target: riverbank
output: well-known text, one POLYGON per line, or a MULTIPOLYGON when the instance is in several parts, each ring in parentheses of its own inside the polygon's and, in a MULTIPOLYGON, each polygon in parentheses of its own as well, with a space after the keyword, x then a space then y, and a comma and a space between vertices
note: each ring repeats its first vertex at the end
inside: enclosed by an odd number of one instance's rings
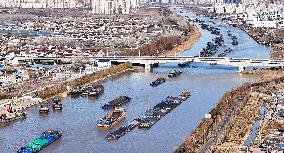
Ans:
MULTIPOLYGON (((23 111, 23 110, 35 105, 40 104, 45 99, 49 99, 49 98, 57 96, 62 97, 66 97, 67 93, 67 86, 74 87, 98 83, 104 81, 108 79, 122 74, 128 72, 133 71, 137 71, 141 70, 141 69, 137 67, 133 67, 130 63, 124 63, 110 68, 96 73, 87 75, 69 82, 63 82, 55 86, 45 87, 47 88, 42 88, 42 90, 37 91, 35 95, 40 98, 33 98, 29 96, 23 97, 21 97, 17 99, 4 99, 0 104, 0 113, 2 114, 6 114, 7 112, 6 110, 7 106, 11 105, 16 111, 23 111)), ((40 88, 42 87, 37 87, 40 88)))
POLYGON ((240 151, 240 149, 244 144, 247 138, 250 136, 251 130, 255 122, 259 119, 260 113, 260 109, 263 105, 263 104, 271 99, 270 95, 263 94, 259 92, 251 92, 248 96, 248 98, 246 102, 239 108, 233 113, 235 114, 232 118, 230 122, 225 128, 226 128, 219 139, 218 140, 213 150, 218 153, 218 152, 222 153, 225 152, 236 152, 240 151))
MULTIPOLYGON (((222 138, 220 138, 215 149, 216 152, 232 152, 236 149, 240 149, 240 147, 244 145, 245 140, 249 137, 252 131, 252 128, 255 122, 259 120, 260 116, 260 109, 265 106, 269 108, 275 106, 273 98, 271 95, 276 92, 283 90, 284 84, 284 75, 282 71, 281 72, 274 70, 259 70, 255 71, 249 71, 245 73, 250 74, 256 74, 261 75, 262 79, 259 83, 252 87, 252 92, 250 95, 249 100, 235 113, 237 114, 226 128, 227 130, 223 134, 222 138)), ((265 137, 267 137, 271 133, 272 129, 281 129, 283 126, 279 126, 279 122, 275 122, 275 120, 271 119, 270 115, 264 115, 266 116, 263 124, 261 128, 263 129, 262 136, 263 134, 261 142, 257 139, 254 140, 254 147, 259 149, 265 137), (258 140, 258 143, 255 141, 258 140)))
POLYGON ((86 75, 76 79, 69 82, 65 82, 55 87, 50 87, 38 93, 38 96, 43 99, 51 98, 52 97, 61 95, 61 93, 67 92, 68 88, 74 88, 82 86, 87 86, 85 85, 94 84, 103 81, 112 77, 117 76, 124 73, 134 70, 138 70, 138 68, 131 65, 131 63, 124 63, 119 65, 111 67, 111 68, 100 71, 96 73, 86 75))
POLYGON ((241 72, 241 74, 248 75, 256 75, 260 76, 262 82, 263 81, 271 81, 278 78, 282 76, 284 76, 284 71, 280 70, 267 70, 269 69, 265 70, 266 69, 262 70, 246 70, 241 72))
POLYGON ((190 36, 187 36, 185 39, 185 41, 181 42, 181 44, 175 47, 170 51, 162 53, 163 56, 175 56, 175 55, 177 56, 186 51, 192 49, 192 48, 199 39, 200 39, 201 35, 201 34, 196 26, 195 25, 192 29, 191 33, 190 31, 190 36))
POLYGON ((230 92, 225 93, 216 107, 213 108, 210 113, 211 117, 210 119, 203 119, 202 121, 197 127, 191 134, 179 147, 179 148, 175 151, 179 153, 186 152, 199 152, 203 150, 203 151, 208 149, 208 147, 211 147, 212 140, 217 141, 215 140, 217 136, 216 134, 224 125, 223 121, 228 119, 228 115, 231 111, 233 106, 238 105, 243 102, 246 101, 246 95, 249 93, 250 87, 249 83, 244 85, 230 92))
POLYGON ((283 41, 284 37, 284 31, 283 29, 259 28, 255 28, 249 25, 245 24, 237 24, 237 27, 243 30, 257 42, 260 44, 268 46, 271 46, 273 50, 270 53, 270 58, 276 60, 283 60, 284 58, 284 45, 283 41))
POLYGON ((183 143, 179 147, 175 152, 193 152, 206 151, 210 149, 216 152, 233 152, 240 148, 243 144, 246 139, 249 135, 251 129, 254 123, 258 118, 260 109, 263 104, 269 100, 271 93, 281 89, 284 79, 284 73, 277 73, 280 71, 274 70, 261 70, 257 71, 246 71, 242 74, 249 74, 260 75, 261 79, 255 83, 245 84, 225 94, 224 95, 218 104, 209 114, 211 114, 211 119, 204 119, 199 125, 183 143))

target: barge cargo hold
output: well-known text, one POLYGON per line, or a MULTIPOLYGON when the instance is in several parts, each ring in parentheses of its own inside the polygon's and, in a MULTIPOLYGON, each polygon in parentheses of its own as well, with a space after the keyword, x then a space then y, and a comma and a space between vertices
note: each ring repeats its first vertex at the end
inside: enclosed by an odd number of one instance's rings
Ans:
POLYGON ((138 122, 137 121, 133 121, 127 125, 125 125, 114 131, 109 133, 105 138, 107 140, 116 140, 123 136, 134 129, 138 126, 138 122))
POLYGON ((103 109, 112 109, 118 107, 123 104, 128 102, 132 99, 130 97, 126 96, 121 96, 111 101, 106 103, 102 106, 100 107, 103 109))
POLYGON ((106 116, 102 118, 100 118, 97 122, 97 126, 100 127, 111 127, 113 126, 124 119, 125 117, 125 110, 121 108, 117 108, 115 109, 106 116))
POLYGON ((41 136, 25 146, 26 147, 22 147, 16 152, 19 153, 36 153, 47 147, 49 145, 59 139, 62 135, 59 131, 55 130, 48 130, 44 132, 43 132, 41 136))

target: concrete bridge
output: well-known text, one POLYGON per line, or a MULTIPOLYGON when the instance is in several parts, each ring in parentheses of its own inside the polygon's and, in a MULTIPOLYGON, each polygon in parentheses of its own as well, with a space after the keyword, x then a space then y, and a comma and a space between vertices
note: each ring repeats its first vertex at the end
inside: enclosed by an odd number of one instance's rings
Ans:
POLYGON ((246 67, 284 67, 284 60, 279 60, 259 59, 239 58, 217 57, 206 57, 184 56, 119 56, 97 57, 92 57, 79 56, 75 57, 65 57, 67 58, 61 57, 17 57, 19 61, 28 60, 83 60, 81 59, 88 60, 108 60, 112 62, 116 62, 123 63, 128 62, 132 63, 145 65, 145 69, 147 70, 151 70, 152 69, 154 64, 176 63, 196 62, 203 63, 207 63, 213 65, 226 65, 230 66, 239 67, 239 71, 243 71, 246 67))
POLYGON ((120 62, 125 62, 136 63, 145 65, 145 69, 148 70, 152 69, 153 65, 155 64, 176 63, 185 63, 190 62, 207 63, 213 65, 226 65, 230 66, 239 67, 239 72, 243 71, 246 67, 284 67, 284 60, 277 60, 259 59, 239 58, 218 57, 199 57, 187 56, 169 57, 161 56, 155 57, 151 56, 147 57, 141 57, 135 56, 137 57, 107 57, 97 58, 100 59, 107 59, 111 61, 120 62))

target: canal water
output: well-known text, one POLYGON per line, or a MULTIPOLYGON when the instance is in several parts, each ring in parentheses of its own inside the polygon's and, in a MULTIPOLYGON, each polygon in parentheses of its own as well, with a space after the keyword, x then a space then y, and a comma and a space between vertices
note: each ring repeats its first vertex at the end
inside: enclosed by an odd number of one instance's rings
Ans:
MULTIPOLYGON (((182 68, 183 73, 179 77, 168 79, 166 83, 156 87, 150 87, 149 83, 160 77, 167 77, 168 72, 174 69, 179 69, 176 64, 166 64, 156 68, 151 72, 137 72, 125 74, 104 82, 105 89, 105 93, 97 99, 79 96, 74 98, 70 96, 63 100, 63 112, 50 112, 48 116, 43 116, 39 115, 37 106, 27 110, 28 118, 0 129, 0 152, 7 153, 14 152, 22 146, 36 138, 39 134, 47 129, 58 129, 63 132, 63 137, 58 141, 44 149, 42 152, 51 153, 88 153, 92 152, 99 153, 170 153, 184 140, 201 121, 204 117, 218 102, 221 96, 226 92, 246 82, 257 80, 257 76, 248 76, 237 73, 238 68, 217 65, 197 64, 193 64, 186 68, 182 68), (96 121, 108 113, 99 107, 104 103, 122 95, 130 96, 132 100, 122 107, 126 109, 126 120, 114 128, 115 129, 140 115, 148 109, 152 107, 164 99, 168 96, 177 96, 184 90, 189 90, 193 94, 190 98, 160 120, 150 130, 144 130, 136 129, 132 131, 116 141, 106 141, 104 138, 109 131, 100 129, 96 125, 96 121)), ((244 32, 232 27, 222 25, 219 27, 225 31, 228 29, 242 35, 239 39, 240 43, 236 50, 231 55, 235 57, 255 57, 259 51, 261 58, 268 58, 268 51, 271 49, 259 45, 244 32), (251 46, 246 44, 251 42, 251 46)), ((184 53, 186 55, 196 55, 214 36, 208 32, 200 29, 202 36, 193 49, 184 53)), ((187 13, 186 16, 193 15, 187 13)))
POLYGON ((254 123, 249 136, 246 140, 244 144, 244 146, 250 146, 254 143, 253 142, 256 138, 261 132, 259 132, 259 128, 261 127, 261 123, 263 120, 265 116, 265 112, 267 111, 266 107, 261 107, 260 111, 260 115, 258 116, 260 116, 259 120, 258 120, 254 123))
MULTIPOLYGON (((253 39, 245 32, 240 29, 239 28, 230 26, 231 25, 222 24, 220 20, 214 19, 213 21, 208 17, 202 16, 198 16, 192 13, 180 13, 178 9, 177 12, 182 15, 185 16, 193 20, 197 18, 207 22, 206 23, 213 27, 216 27, 220 29, 220 32, 223 36, 225 41, 224 43, 225 47, 220 47, 218 51, 214 56, 216 56, 224 51, 225 49, 230 48, 233 50, 231 53, 227 53, 227 57, 236 58, 242 58, 263 59, 268 59, 271 48, 263 45, 259 44, 253 39), (232 40, 229 35, 228 37, 227 31, 229 30, 234 35, 238 38, 239 45, 236 46, 232 45, 232 40), (212 24, 212 21, 214 22, 216 24, 212 24)), ((181 55, 188 56, 196 56, 199 54, 200 50, 200 46, 206 47, 207 42, 213 42, 212 40, 217 36, 210 33, 212 32, 210 32, 206 30, 200 29, 200 25, 198 25, 200 32, 201 30, 202 38, 198 43, 193 47, 191 51, 187 52, 185 52, 181 55)), ((198 23, 194 23, 192 24, 196 24, 198 23)))

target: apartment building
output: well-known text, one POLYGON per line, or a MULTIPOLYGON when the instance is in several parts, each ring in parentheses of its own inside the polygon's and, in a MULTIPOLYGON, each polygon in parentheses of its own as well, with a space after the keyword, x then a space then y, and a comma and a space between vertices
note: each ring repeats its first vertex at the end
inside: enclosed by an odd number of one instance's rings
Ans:
POLYGON ((99 14, 130 14, 130 13, 132 9, 136 9, 138 6, 138 1, 136 0, 93 0, 91 1, 92 9, 92 13, 99 14))

